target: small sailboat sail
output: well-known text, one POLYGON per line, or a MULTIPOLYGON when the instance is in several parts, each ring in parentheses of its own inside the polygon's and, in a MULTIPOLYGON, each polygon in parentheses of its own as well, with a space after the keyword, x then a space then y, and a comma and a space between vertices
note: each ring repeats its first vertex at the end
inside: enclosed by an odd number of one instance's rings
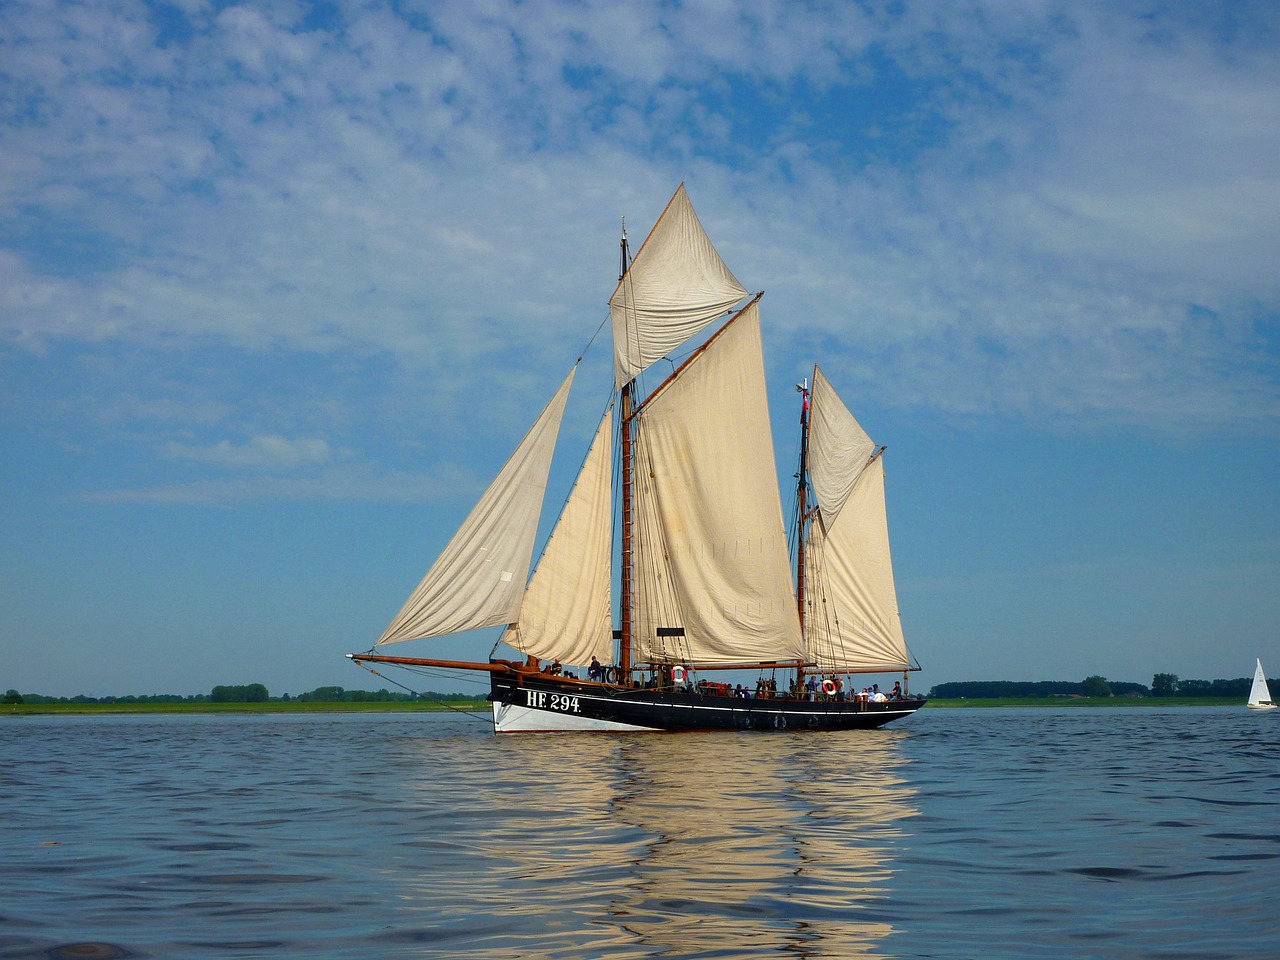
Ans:
POLYGON ((1257 659, 1255 672, 1247 705, 1250 709, 1273 709, 1277 706, 1272 701, 1266 678, 1259 658, 1257 659))
POLYGON ((553 451, 574 375, 570 373, 520 445, 378 642, 355 662, 488 671, 496 732, 558 730, 835 729, 874 728, 917 711, 925 702, 904 690, 912 664, 903 636, 889 552, 880 452, 816 366, 812 394, 805 387, 795 569, 779 496, 766 384, 759 292, 751 300, 713 246, 681 185, 632 262, 623 235, 622 276, 609 302, 614 343, 612 399, 533 575, 528 573, 553 451), (392 656, 376 651, 389 644, 487 627, 504 627, 487 662, 392 656), (845 696, 838 674, 900 671, 903 691, 891 699, 845 696), (639 380, 643 372, 697 335, 705 342, 647 394, 639 380), (717 670, 759 670, 755 697, 706 676, 717 670), (524 660, 498 657, 500 647, 518 651, 524 660), (617 586, 618 629, 613 629, 613 587, 617 586), (815 509, 804 508, 811 488, 815 509))

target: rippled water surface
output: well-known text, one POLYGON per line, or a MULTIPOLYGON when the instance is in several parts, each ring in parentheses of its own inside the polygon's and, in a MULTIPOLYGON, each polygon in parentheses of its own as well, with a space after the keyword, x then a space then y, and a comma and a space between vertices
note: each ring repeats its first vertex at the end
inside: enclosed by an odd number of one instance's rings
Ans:
POLYGON ((0 717, 0 957, 616 958, 891 957, 1236 958, 1277 956, 1280 921, 1280 717, 1238 709, 928 710, 895 728, 838 734, 560 735, 493 736, 486 725, 460 715, 0 717))

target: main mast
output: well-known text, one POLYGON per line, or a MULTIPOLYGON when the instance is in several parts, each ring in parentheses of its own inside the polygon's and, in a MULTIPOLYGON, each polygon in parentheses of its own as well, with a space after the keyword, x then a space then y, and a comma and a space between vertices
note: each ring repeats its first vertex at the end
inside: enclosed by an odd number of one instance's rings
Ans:
MULTIPOLYGON (((800 455, 797 478, 797 512, 796 541, 797 545, 796 580, 797 606, 802 638, 806 635, 806 578, 805 563, 807 516, 807 488, 810 398, 809 386, 807 380, 795 386, 802 396, 800 455)), ((796 688, 802 689, 804 673, 804 663, 797 665, 796 688)))
MULTIPOLYGON (((621 493, 622 507, 621 526, 619 662, 619 681, 630 686, 633 620, 632 615, 632 512, 633 494, 631 418, 634 406, 634 380, 630 380, 622 388, 619 408, 621 440, 621 493)), ((624 217, 620 247, 620 262, 619 283, 623 282, 630 265, 630 256, 624 217)))

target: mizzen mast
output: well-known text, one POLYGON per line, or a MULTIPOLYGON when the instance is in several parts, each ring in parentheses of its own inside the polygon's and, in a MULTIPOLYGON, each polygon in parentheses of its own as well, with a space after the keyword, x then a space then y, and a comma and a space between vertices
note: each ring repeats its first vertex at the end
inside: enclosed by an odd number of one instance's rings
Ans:
MULTIPOLYGON (((805 567, 806 535, 808 519, 807 489, 810 395, 808 379, 795 387, 802 396, 800 457, 797 476, 797 500, 796 541, 797 547, 796 570, 796 584, 797 606, 802 636, 806 636, 806 572, 805 567)), ((804 675, 804 663, 797 667, 796 687, 801 689, 804 675)))

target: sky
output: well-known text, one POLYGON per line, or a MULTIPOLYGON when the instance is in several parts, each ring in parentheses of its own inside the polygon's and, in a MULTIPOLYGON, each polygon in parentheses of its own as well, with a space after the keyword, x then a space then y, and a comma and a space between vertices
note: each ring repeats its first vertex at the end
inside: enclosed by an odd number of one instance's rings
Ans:
MULTIPOLYGON (((364 690, 386 685, 343 659, 376 640, 608 314, 622 225, 637 244, 682 181, 722 257, 761 302, 776 448, 789 473, 796 391, 815 360, 885 453, 889 518, 903 627, 920 666, 913 689, 952 680, 1231 678, 1280 669, 1280 13, 1273 2, 647 2, 82 2, 8 0, 0 9, 0 689, 52 695, 199 694, 218 684, 264 683, 274 695, 333 685, 364 690)), ((560 500, 608 392, 610 357, 602 336, 587 351, 552 476, 550 504, 560 500)), ((490 632, 397 653, 486 657, 490 632)))

